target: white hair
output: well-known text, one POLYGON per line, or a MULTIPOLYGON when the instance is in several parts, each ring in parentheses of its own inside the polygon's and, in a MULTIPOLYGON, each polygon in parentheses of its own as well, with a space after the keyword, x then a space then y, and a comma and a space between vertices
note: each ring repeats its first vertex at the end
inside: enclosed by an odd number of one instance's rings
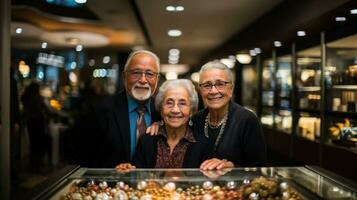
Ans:
POLYGON ((129 65, 129 64, 135 55, 140 54, 145 54, 149 55, 153 57, 157 66, 158 74, 160 71, 160 60, 156 54, 150 51, 146 50, 136 50, 138 51, 133 51, 128 57, 128 58, 124 67, 124 71, 126 71, 129 65))
POLYGON ((234 79, 232 71, 228 68, 228 66, 218 60, 214 60, 207 63, 202 66, 199 72, 200 76, 204 71, 206 71, 210 69, 219 69, 225 71, 227 73, 229 80, 233 84, 234 79))
POLYGON ((155 99, 155 107, 157 111, 160 111, 164 98, 165 93, 169 90, 173 89, 174 90, 179 87, 186 89, 189 95, 189 99, 191 103, 191 107, 192 113, 195 113, 198 109, 198 101, 199 101, 197 92, 194 85, 193 84, 190 80, 186 79, 177 79, 175 80, 168 80, 163 83, 160 87, 155 99))

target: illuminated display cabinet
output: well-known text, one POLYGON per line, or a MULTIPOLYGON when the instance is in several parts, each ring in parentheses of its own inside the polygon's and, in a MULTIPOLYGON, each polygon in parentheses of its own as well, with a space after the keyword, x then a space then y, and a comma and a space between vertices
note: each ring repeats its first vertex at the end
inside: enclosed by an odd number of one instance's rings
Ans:
POLYGON ((338 177, 329 175, 327 171, 320 171, 321 169, 307 166, 305 167, 280 167, 258 168, 239 168, 216 171, 207 171, 203 172, 198 169, 137 169, 127 173, 120 173, 113 169, 102 169, 72 168, 69 172, 46 187, 35 199, 48 199, 52 200, 73 199, 116 199, 120 200, 133 199, 147 200, 166 199, 202 199, 206 200, 213 199, 311 199, 357 199, 357 189, 348 184, 338 177))

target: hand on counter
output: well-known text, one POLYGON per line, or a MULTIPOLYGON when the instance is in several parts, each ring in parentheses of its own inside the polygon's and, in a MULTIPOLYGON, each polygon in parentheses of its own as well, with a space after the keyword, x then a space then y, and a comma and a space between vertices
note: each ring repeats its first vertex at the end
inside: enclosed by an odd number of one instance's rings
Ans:
POLYGON ((200 165, 200 169, 203 170, 211 170, 216 169, 218 170, 226 168, 234 168, 234 164, 230 161, 228 161, 225 159, 224 159, 213 158, 205 161, 200 165))

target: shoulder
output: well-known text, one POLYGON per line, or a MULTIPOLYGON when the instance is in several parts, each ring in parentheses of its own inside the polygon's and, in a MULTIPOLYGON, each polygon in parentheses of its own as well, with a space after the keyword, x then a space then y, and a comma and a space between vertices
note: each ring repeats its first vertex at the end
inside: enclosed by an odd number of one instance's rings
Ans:
POLYGON ((234 102, 231 102, 230 111, 229 109, 230 114, 234 116, 235 117, 239 117, 240 119, 247 120, 257 120, 257 116, 253 111, 249 110, 238 104, 234 102))

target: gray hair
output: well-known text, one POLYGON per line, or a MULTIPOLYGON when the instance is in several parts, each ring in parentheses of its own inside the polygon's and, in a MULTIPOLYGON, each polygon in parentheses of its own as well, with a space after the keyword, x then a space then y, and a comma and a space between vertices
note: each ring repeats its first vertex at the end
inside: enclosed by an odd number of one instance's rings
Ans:
POLYGON ((165 93, 169 90, 173 89, 174 90, 179 87, 186 89, 189 95, 189 99, 191 103, 191 109, 192 113, 195 113, 198 109, 198 101, 199 101, 197 92, 194 85, 193 84, 190 80, 186 79, 177 79, 175 80, 168 80, 163 83, 160 87, 155 99, 155 107, 157 111, 160 111, 164 98, 165 93))
POLYGON ((124 67, 124 71, 126 71, 129 65, 129 64, 135 55, 139 54, 143 53, 141 54, 146 54, 152 56, 154 59, 158 69, 158 72, 160 72, 160 60, 156 54, 150 51, 146 50, 136 50, 138 51, 133 51, 128 57, 128 58, 124 67))
POLYGON ((228 77, 232 83, 233 85, 234 77, 232 72, 228 67, 228 66, 218 60, 214 60, 207 63, 202 66, 199 72, 200 76, 204 71, 206 71, 210 69, 219 69, 225 71, 227 73, 228 77))

